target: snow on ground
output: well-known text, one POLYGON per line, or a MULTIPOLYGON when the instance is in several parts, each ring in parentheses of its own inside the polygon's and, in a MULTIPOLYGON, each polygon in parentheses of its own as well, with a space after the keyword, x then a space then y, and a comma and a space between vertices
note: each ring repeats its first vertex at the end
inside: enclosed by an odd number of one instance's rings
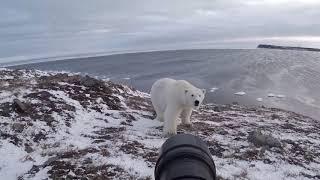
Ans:
MULTIPOLYGON (((154 114, 149 95, 109 81, 102 81, 90 77, 73 74, 50 72, 1 69, 0 74, 0 84, 7 84, 0 89, 0 157, 0 179, 97 179, 153 179, 153 171, 158 155, 159 148, 166 139, 161 136, 162 130, 162 123, 154 120, 154 114)), ((190 133, 201 137, 207 144, 216 164, 218 179, 320 179, 320 147, 319 122, 307 117, 295 113, 273 108, 258 107, 254 108, 235 105, 219 105, 209 104, 201 107, 199 111, 194 111, 192 117, 193 124, 190 128, 179 124, 178 133, 190 133), (251 131, 257 131, 275 138, 282 146, 257 145, 249 139, 251 131)))
POLYGON ((0 161, 0 165, 1 179, 16 179, 19 174, 22 174, 28 171, 32 166, 32 162, 31 162, 26 159, 28 154, 20 147, 14 145, 6 140, 4 140, 0 142, 0 157, 1 157, 0 161))

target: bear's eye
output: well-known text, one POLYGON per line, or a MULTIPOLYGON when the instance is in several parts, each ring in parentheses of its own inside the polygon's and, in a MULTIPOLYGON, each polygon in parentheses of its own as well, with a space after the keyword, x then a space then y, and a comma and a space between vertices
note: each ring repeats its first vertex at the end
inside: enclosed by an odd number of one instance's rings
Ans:
POLYGON ((201 95, 198 96, 201 97, 201 95))
POLYGON ((193 93, 191 96, 194 97, 193 93))

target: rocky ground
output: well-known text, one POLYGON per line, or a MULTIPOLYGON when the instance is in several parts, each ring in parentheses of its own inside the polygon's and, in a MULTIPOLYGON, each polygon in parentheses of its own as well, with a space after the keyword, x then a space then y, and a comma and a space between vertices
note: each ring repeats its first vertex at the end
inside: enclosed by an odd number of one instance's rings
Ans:
MULTIPOLYGON (((150 102, 149 95, 135 90, 126 86, 75 74, 21 70, 0 69, 0 179, 149 179, 153 179, 153 171, 160 147, 165 140, 161 135, 162 131, 162 124, 154 120, 154 113, 150 102)), ((216 164, 219 179, 320 179, 320 123, 314 119, 291 112, 278 109, 262 107, 251 108, 238 105, 219 105, 210 104, 202 106, 198 111, 193 112, 192 119, 193 127, 178 126, 179 133, 191 133, 199 136, 207 143, 216 164)))

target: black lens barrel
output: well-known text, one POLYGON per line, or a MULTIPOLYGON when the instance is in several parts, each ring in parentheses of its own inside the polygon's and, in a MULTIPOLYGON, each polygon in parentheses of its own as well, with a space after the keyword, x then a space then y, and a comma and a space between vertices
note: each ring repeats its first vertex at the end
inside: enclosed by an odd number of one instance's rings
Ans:
POLYGON ((216 174, 215 165, 208 148, 204 142, 199 138, 195 136, 188 134, 178 134, 168 139, 162 146, 160 151, 160 155, 156 164, 155 173, 155 180, 216 180, 216 174))

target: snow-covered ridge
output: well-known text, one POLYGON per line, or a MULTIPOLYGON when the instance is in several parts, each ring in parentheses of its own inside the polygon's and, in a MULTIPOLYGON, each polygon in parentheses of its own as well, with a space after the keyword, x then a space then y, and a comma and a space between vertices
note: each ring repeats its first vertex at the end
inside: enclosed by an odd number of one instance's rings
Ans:
MULTIPOLYGON (((158 154, 158 150, 165 140, 161 135, 162 131, 162 123, 153 120, 154 115, 148 94, 140 92, 126 86, 75 74, 22 70, 16 70, 0 69, 0 179, 81 179, 153 179, 153 170, 158 154)), ((305 179, 320 178, 320 123, 310 118, 284 110, 262 107, 250 108, 237 105, 217 105, 209 104, 203 106, 192 115, 193 127, 178 126, 179 133, 191 133, 199 136, 207 143, 217 167, 217 172, 220 179, 305 179)))

